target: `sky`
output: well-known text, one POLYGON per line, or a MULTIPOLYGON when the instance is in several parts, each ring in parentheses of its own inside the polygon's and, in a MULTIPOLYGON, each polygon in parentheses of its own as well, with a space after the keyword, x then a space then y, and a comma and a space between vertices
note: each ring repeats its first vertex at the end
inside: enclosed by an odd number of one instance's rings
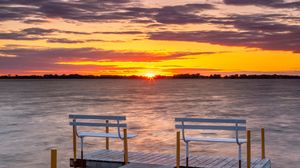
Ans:
POLYGON ((170 75, 188 73, 199 73, 203 75, 218 74, 279 74, 300 75, 300 1, 292 0, 40 0, 0 0, 0 75, 82 74, 87 75, 170 75))

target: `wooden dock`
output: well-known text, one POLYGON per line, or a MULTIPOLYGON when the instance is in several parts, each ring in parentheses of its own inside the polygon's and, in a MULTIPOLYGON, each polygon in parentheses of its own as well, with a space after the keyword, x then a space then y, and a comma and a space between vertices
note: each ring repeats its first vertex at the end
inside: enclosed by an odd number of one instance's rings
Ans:
MULTIPOLYGON (((168 168, 176 166, 176 159, 175 155, 167 154, 144 153, 140 152, 129 152, 129 160, 128 158, 130 164, 122 167, 123 168, 151 168, 155 167, 160 168, 168 168), (148 164, 150 166, 144 166, 148 164)), ((110 167, 112 168, 117 167, 121 167, 124 160, 124 155, 122 151, 100 150, 95 152, 84 155, 84 160, 86 160, 87 168, 95 168, 110 167), (105 164, 105 166, 102 165, 105 164), (111 164, 111 166, 108 165, 111 164)), ((195 156, 191 155, 189 161, 189 167, 194 168, 238 168, 238 162, 237 158, 224 157, 200 156, 195 156)), ((266 159, 260 160, 262 159, 256 159, 252 160, 251 164, 251 168, 271 168, 271 163, 270 159, 266 159)), ((181 157, 180 165, 185 168, 185 158, 181 157)), ((246 166, 246 161, 242 161, 242 167, 245 168, 246 166)))

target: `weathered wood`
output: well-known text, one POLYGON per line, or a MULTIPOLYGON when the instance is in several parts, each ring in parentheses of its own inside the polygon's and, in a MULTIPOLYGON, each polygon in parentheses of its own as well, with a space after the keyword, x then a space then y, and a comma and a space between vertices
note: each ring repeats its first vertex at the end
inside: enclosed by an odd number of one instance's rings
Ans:
POLYGON ((160 165, 148 164, 133 163, 132 163, 121 167, 119 168, 174 168, 171 166, 160 165))
MULTIPOLYGON (((176 155, 168 154, 147 153, 137 152, 128 152, 129 164, 126 166, 132 165, 134 166, 142 164, 150 165, 158 165, 163 166, 176 167, 176 155)), ((236 158, 226 157, 201 156, 200 156, 190 155, 190 161, 189 165, 193 168, 238 168, 238 161, 236 158)), ((124 163, 124 155, 123 151, 101 150, 96 152, 85 155, 84 159, 88 162, 105 162, 120 163, 124 163)), ((256 159, 251 161, 251 168, 271 168, 271 163, 269 159, 256 159)), ((185 155, 180 158, 180 166, 183 167, 185 166, 185 155)), ((246 167, 247 163, 244 159, 242 162, 242 167, 246 167)), ((141 168, 149 168, 145 166, 141 166, 141 168)), ((125 168, 132 168, 130 167, 122 167, 125 168)), ((131 167, 134 168, 136 167, 131 167)), ((166 167, 161 167, 164 168, 166 167)))

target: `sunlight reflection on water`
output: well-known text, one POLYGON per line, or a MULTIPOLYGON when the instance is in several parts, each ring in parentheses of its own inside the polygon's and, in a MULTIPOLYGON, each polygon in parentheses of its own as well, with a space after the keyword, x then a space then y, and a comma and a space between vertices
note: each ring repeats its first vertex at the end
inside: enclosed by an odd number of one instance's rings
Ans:
MULTIPOLYGON (((81 114, 118 115, 126 115, 130 133, 137 133, 138 137, 129 141, 129 151, 137 151, 171 153, 175 152, 175 139, 174 118, 179 116, 198 117, 247 118, 247 126, 254 131, 253 139, 254 145, 254 157, 259 157, 259 128, 266 127, 267 149, 267 155, 272 159, 273 167, 297 167, 300 163, 300 133, 299 129, 300 125, 300 95, 299 88, 300 80, 150 80, 23 80, 0 80, 1 91, 0 98, 0 140, 0 168, 21 167, 25 168, 36 167, 48 167, 49 161, 49 148, 54 147, 58 148, 59 162, 60 167, 68 167, 68 160, 72 155, 72 145, 71 128, 68 124, 68 114, 73 113, 81 114)), ((207 143, 195 144, 190 145, 193 154, 203 154, 236 156, 236 144, 228 145, 207 143)), ((104 148, 104 140, 91 138, 85 142, 88 151, 104 148)), ((120 141, 112 140, 111 144, 113 149, 119 149, 123 146, 120 141)))

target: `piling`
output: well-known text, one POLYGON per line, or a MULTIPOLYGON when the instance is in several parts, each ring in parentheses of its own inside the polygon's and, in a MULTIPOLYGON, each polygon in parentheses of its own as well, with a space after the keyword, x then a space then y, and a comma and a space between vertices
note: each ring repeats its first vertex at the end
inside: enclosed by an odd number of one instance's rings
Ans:
POLYGON ((57 168, 57 150, 53 148, 52 150, 51 148, 51 168, 57 168))
MULTIPOLYGON (((106 150, 109 150, 109 139, 110 138, 106 137, 106 150)), ((109 133, 109 128, 110 127, 106 126, 106 133, 109 133)), ((110 121, 106 120, 106 124, 110 123, 108 122, 110 121)))
POLYGON ((177 131, 176 136, 176 168, 180 168, 180 131, 177 131))
POLYGON ((261 159, 265 159, 265 132, 264 128, 261 128, 261 159))
POLYGON ((125 165, 128 164, 128 150, 127 135, 127 129, 126 128, 123 130, 124 134, 124 163, 125 165))
POLYGON ((247 168, 251 168, 251 131, 249 130, 247 130, 247 168))

